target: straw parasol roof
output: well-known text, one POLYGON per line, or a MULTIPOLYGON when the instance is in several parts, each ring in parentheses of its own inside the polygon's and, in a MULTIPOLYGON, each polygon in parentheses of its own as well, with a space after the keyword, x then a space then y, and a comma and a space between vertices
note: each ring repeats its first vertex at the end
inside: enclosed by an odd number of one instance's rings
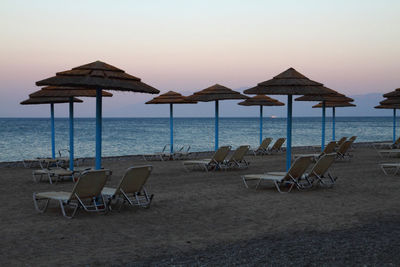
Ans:
POLYGON ((378 103, 382 104, 380 105, 385 105, 400 104, 400 98, 396 97, 391 97, 389 98, 388 98, 378 103))
MULTIPOLYGON (((353 107, 357 105, 347 102, 331 102, 327 101, 325 104, 325 107, 353 107)), ((322 102, 317 104, 313 106, 311 107, 313 108, 322 108, 322 102)))
MULTIPOLYGON (((33 98, 30 98, 19 103, 22 105, 42 104, 61 103, 69 103, 70 101, 69 97, 37 97, 33 98)), ((83 102, 82 100, 77 98, 73 98, 73 102, 77 103, 81 103, 83 102)))
POLYGON ((36 82, 36 85, 41 86, 49 85, 54 86, 60 86, 81 87, 93 89, 103 89, 125 91, 141 92, 155 94, 156 94, 160 91, 142 82, 141 79, 128 74, 124 71, 106 63, 100 61, 96 61, 91 63, 74 68, 70 70, 56 73, 56 76, 36 82))
POLYGON ((237 99, 246 99, 250 97, 243 95, 240 93, 221 85, 217 84, 214 85, 209 87, 205 89, 198 92, 196 92, 192 95, 187 97, 186 99, 192 101, 200 101, 204 102, 220 100, 237 99))
MULTIPOLYGON (((46 86, 48 87, 44 87, 40 90, 30 94, 29 96, 32 98, 41 97, 69 97, 73 96, 86 97, 96 97, 96 90, 92 89, 90 89, 78 88, 74 89, 70 87, 58 86, 46 86)), ((113 96, 113 94, 105 91, 102 91, 102 96, 105 97, 109 97, 113 96)))
POLYGON ((374 108, 381 109, 400 109, 400 104, 385 104, 383 105, 379 105, 374 107, 374 108))
POLYGON ((400 97, 400 88, 395 89, 394 91, 387 93, 382 96, 387 97, 400 97))
POLYGON ((238 103, 239 105, 248 106, 282 106, 285 104, 275 99, 269 97, 265 95, 256 95, 256 96, 249 98, 243 101, 238 103))
POLYGON ((145 103, 148 104, 194 104, 198 102, 191 100, 187 100, 185 96, 184 96, 179 93, 172 91, 168 91, 170 92, 165 93, 153 98, 153 99, 145 103))
POLYGON ((248 89, 243 92, 246 94, 256 94, 279 95, 307 95, 312 94, 316 95, 331 94, 332 92, 323 86, 321 83, 311 80, 302 74, 297 71, 293 68, 289 68, 289 69, 283 72, 269 80, 260 83, 255 87, 248 89))
POLYGON ((324 87, 325 88, 331 91, 331 94, 325 95, 318 94, 316 95, 306 95, 296 98, 295 101, 320 101, 339 102, 351 102, 355 100, 353 99, 348 97, 334 90, 324 87))

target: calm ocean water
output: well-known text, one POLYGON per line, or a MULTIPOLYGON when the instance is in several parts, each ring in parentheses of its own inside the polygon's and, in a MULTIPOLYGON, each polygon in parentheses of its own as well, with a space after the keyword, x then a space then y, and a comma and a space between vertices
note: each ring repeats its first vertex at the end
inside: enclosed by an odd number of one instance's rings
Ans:
MULTIPOLYGON (((103 118, 103 156, 111 156, 150 153, 161 151, 164 145, 169 143, 169 118, 103 118)), ((12 161, 41 156, 51 156, 50 129, 50 120, 46 118, 0 118, 0 161, 12 161)), ((358 135, 357 142, 392 140, 392 117, 338 117, 336 121, 336 137, 358 135)), ((174 118, 174 137, 176 146, 185 145, 191 145, 191 151, 198 151, 213 150, 214 142, 214 118, 174 118)), ((259 143, 259 118, 220 118, 220 145, 231 145, 235 147, 242 144, 248 144, 256 147, 259 143)), ((76 118, 75 123, 75 157, 93 157, 95 148, 95 118, 76 118)), ((316 117, 293 118, 293 145, 319 145, 321 138, 321 118, 316 117)), ((264 137, 270 136, 274 138, 286 136, 286 118, 264 118, 264 137)), ((56 150, 68 147, 68 118, 57 118, 55 122, 56 132, 56 150)), ((327 117, 327 140, 331 139, 331 119, 327 117)))

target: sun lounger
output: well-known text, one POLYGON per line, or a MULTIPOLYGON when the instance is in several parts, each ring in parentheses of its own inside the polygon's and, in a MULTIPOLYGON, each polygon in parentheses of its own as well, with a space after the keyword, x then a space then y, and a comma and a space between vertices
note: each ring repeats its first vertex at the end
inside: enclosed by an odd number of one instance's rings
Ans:
POLYGON ((400 144, 400 137, 394 142, 387 142, 373 143, 373 147, 378 150, 384 148, 396 149, 399 148, 400 144))
POLYGON ((382 171, 383 171, 385 175, 388 175, 387 170, 390 169, 395 169, 394 173, 392 174, 396 175, 399 172, 400 168, 400 162, 395 162, 391 163, 381 163, 379 164, 382 171))
POLYGON ((337 177, 332 176, 332 174, 328 172, 329 169, 335 160, 336 156, 336 153, 329 153, 331 154, 326 154, 319 158, 319 159, 312 168, 310 172, 305 175, 305 177, 312 185, 316 180, 320 185, 331 186, 335 183, 337 177))
POLYGON ((49 181, 50 185, 51 184, 53 183, 53 179, 55 179, 55 183, 62 179, 66 178, 71 179, 73 180, 74 176, 74 172, 61 168, 53 168, 49 169, 43 168, 39 170, 33 170, 32 175, 34 182, 39 182, 44 178, 42 177, 47 177, 49 181))
MULTIPOLYGON (((127 170, 116 188, 103 187, 102 193, 107 200, 109 205, 113 199, 118 203, 120 201, 119 210, 125 202, 133 206, 138 206, 146 208, 150 206, 153 196, 148 194, 144 185, 151 174, 153 167, 148 165, 144 166, 132 167, 127 170)), ((111 205, 107 206, 111 209, 111 205)))
POLYGON ((353 156, 350 154, 349 155, 349 150, 353 142, 351 141, 344 141, 339 147, 336 152, 337 152, 337 159, 349 159, 353 156))
POLYGON ((321 153, 305 154, 300 154, 294 155, 294 159, 301 156, 309 156, 313 157, 314 161, 318 160, 318 159, 327 154, 333 153, 334 151, 336 146, 336 142, 335 141, 331 141, 326 145, 324 149, 321 153))
POLYGON ((279 138, 269 150, 268 148, 268 152, 282 152, 283 150, 282 146, 286 140, 286 138, 279 138))
POLYGON ((272 142, 272 138, 265 138, 260 145, 256 150, 253 150, 254 155, 261 154, 261 155, 268 154, 268 148, 271 142, 272 142))
POLYGON ((78 209, 82 208, 86 211, 91 212, 102 212, 107 210, 107 207, 101 192, 106 182, 106 170, 96 170, 94 171, 89 171, 82 174, 73 188, 72 192, 65 192, 61 191, 57 192, 47 192, 33 193, 33 198, 35 209, 41 213, 45 212, 49 204, 50 200, 55 200, 59 202, 63 216, 70 218, 74 217, 78 209), (72 212, 69 216, 66 211, 66 207, 72 208, 72 212))
POLYGON ((187 145, 185 150, 185 144, 180 150, 173 153, 172 158, 175 160, 181 160, 189 158, 189 156, 192 154, 188 151, 190 151, 191 147, 190 145, 187 145))
POLYGON ((183 165, 187 171, 186 165, 187 166, 191 166, 193 167, 197 166, 202 168, 206 170, 206 171, 214 169, 215 170, 220 169, 224 166, 224 161, 229 152, 231 148, 231 146, 221 146, 214 154, 212 158, 213 159, 207 159, 193 160, 185 161, 184 160, 183 165))
POLYGON ((384 158, 386 156, 399 156, 400 154, 400 149, 384 149, 382 150, 377 150, 378 153, 381 158, 384 158))
POLYGON ((237 168, 241 169, 246 168, 250 165, 249 164, 244 158, 244 157, 247 153, 249 150, 250 146, 248 145, 242 145, 236 149, 230 158, 226 163, 225 161, 224 167, 231 169, 233 168, 237 168))
POLYGON ((289 186, 286 192, 290 192, 295 185, 299 190, 309 188, 313 185, 306 180, 302 179, 305 172, 312 162, 312 157, 300 157, 295 160, 290 168, 287 172, 270 172, 263 174, 253 174, 243 175, 242 179, 246 187, 248 188, 247 181, 252 180, 257 180, 256 190, 262 181, 266 181, 273 182, 278 192, 283 193, 283 186, 289 186))

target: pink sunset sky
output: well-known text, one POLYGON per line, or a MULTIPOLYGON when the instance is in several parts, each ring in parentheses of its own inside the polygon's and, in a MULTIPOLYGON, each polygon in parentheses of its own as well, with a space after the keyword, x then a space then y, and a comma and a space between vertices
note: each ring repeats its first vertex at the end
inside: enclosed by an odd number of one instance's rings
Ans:
MULTIPOLYGON (((339 1, 231 1, 101 1, 97 0, 77 1, 28 1, 2 0, 0 4, 1 28, 0 57, 0 117, 48 117, 49 106, 22 106, 18 103, 27 98, 29 93, 41 89, 35 86, 36 81, 52 76, 58 71, 62 71, 97 60, 101 60, 123 69, 163 92, 173 90, 187 95, 216 83, 242 90, 269 79, 292 66, 310 78, 347 95, 389 92, 400 86, 400 1, 339 1)), ((114 92, 114 98, 104 100, 104 116, 134 117, 139 116, 166 116, 169 108, 142 104, 153 95, 114 92)), ((176 116, 213 116, 210 102, 191 106, 191 112, 177 112, 176 116)), ((85 103, 76 106, 78 116, 94 116, 94 101, 85 99, 85 103)), ((65 104, 56 109, 56 116, 67 116, 65 104)), ((221 116, 240 116, 231 109, 225 112, 221 109, 221 116)), ((310 108, 315 102, 300 106, 310 108)), ((238 107, 239 112, 247 107, 238 107)), ((376 98, 376 105, 382 99, 376 98)), ((257 116, 256 108, 253 113, 257 116)))

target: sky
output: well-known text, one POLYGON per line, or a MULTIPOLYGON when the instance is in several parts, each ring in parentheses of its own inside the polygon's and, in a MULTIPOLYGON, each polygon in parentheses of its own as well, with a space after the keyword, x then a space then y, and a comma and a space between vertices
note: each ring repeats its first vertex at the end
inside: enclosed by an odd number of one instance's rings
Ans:
MULTIPOLYGON (((373 106, 383 99, 379 96, 400 87, 400 15, 400 0, 352 0, 256 1, 223 0, 161 1, 106 1, 96 0, 74 1, 33 1, 1 0, 0 5, 0 94, 0 117, 46 117, 49 113, 48 105, 22 106, 18 103, 27 98, 29 94, 40 89, 34 85, 36 81, 53 76, 55 73, 98 60, 103 61, 120 68, 158 89, 163 93, 172 90, 187 95, 217 83, 241 91, 269 79, 290 67, 294 68, 308 77, 344 94, 360 99, 368 98, 371 103, 364 108, 354 108, 351 114, 391 115, 390 111, 374 110, 373 106)), ((168 107, 163 105, 143 105, 155 95, 114 92, 114 97, 104 100, 103 116, 108 117, 153 117, 168 116, 168 107)), ((208 103, 176 107, 176 116, 213 116, 213 103, 208 103)), ((238 107, 235 101, 225 101, 221 106, 220 116, 258 116, 258 108, 238 107)), ((76 116, 94 117, 95 109, 94 99, 84 98, 85 103, 76 106, 76 116)), ((310 108, 315 102, 294 104, 294 113, 299 116, 320 115, 318 111, 310 108)), ((285 116, 285 107, 271 108, 270 115, 285 116)), ((67 105, 57 105, 56 116, 67 116, 67 105)), ((349 111, 344 109, 337 114, 346 115, 349 111)))

